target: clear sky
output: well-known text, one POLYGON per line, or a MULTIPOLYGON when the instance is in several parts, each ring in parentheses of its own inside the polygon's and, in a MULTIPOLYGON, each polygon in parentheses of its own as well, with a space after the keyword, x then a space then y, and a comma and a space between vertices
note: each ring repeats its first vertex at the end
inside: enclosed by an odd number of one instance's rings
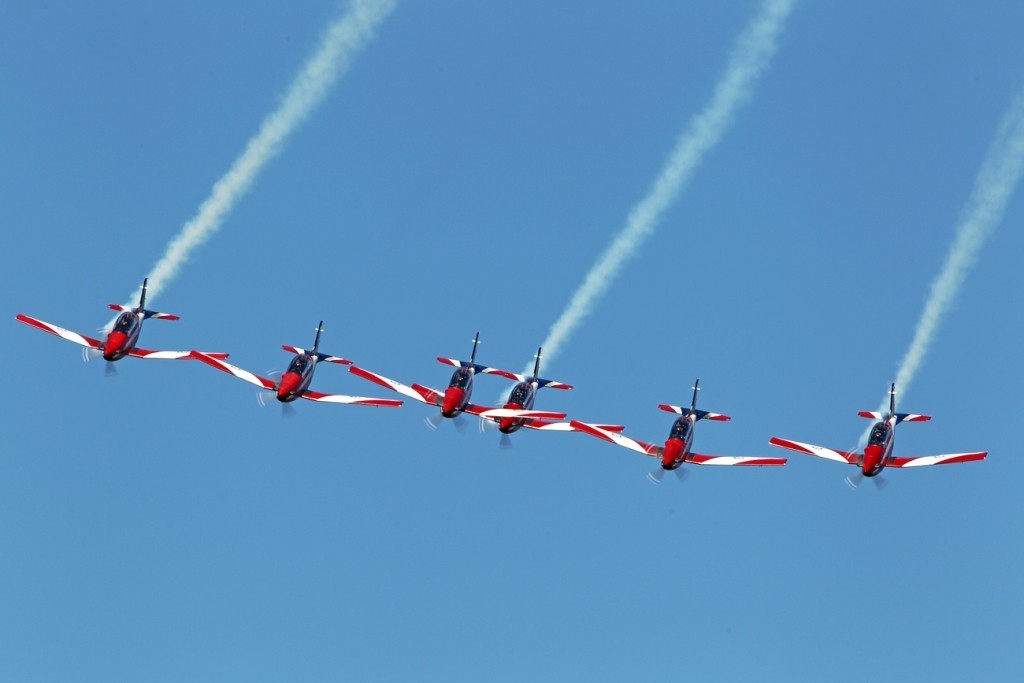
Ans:
MULTIPOLYGON (((576 385, 572 392, 542 391, 537 404, 586 420, 623 423, 632 437, 662 442, 672 421, 656 404, 686 402, 699 375, 702 408, 734 416, 730 423, 700 423, 695 450, 714 455, 791 455, 787 468, 701 470, 654 488, 644 478, 654 461, 580 434, 515 433, 513 450, 499 450, 497 433, 424 428, 420 403, 394 410, 302 403, 291 420, 255 402, 255 388, 196 363, 125 359, 112 379, 70 344, 14 322, 18 311, 88 334, 135 288, 280 101, 344 3, 43 3, 15 0, 0 4, 0 197, 4 349, 9 359, 0 470, 0 681, 487 680, 1015 680, 1024 666, 1019 424, 1024 189, 1017 188, 900 407, 934 419, 897 430, 898 455, 989 450, 987 462, 888 473, 888 488, 843 486, 852 468, 769 447, 771 435, 851 448, 896 372, 1001 118, 1024 85, 1024 4, 1004 2, 801 2, 788 20, 769 70, 619 279, 542 375, 576 385)), ((280 344, 311 345, 317 320, 326 320, 322 349, 403 381, 442 387, 451 373, 434 356, 465 357, 480 330, 480 362, 517 371, 526 364, 584 276, 656 177, 686 124, 709 100, 738 37, 760 2, 452 2, 401 2, 330 92, 152 307, 183 319, 145 324, 143 347, 229 351, 235 364, 261 373, 288 362, 280 344)), ((319 367, 314 389, 394 398, 336 366, 319 367)), ((491 401, 506 380, 479 377, 476 398, 491 401)))

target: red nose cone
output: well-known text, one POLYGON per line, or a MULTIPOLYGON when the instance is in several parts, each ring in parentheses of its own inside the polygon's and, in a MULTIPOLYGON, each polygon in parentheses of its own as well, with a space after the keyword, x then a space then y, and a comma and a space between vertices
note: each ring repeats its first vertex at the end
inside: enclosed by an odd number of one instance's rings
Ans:
POLYGON ((460 407, 465 394, 464 390, 457 387, 449 387, 445 392, 442 408, 442 414, 448 417, 453 416, 455 411, 460 407))
POLYGON ((278 400, 283 402, 296 398, 292 395, 300 384, 301 379, 300 374, 289 372, 283 375, 279 385, 277 394, 278 400))
POLYGON ((883 450, 882 446, 878 445, 868 445, 865 449, 865 453, 862 465, 862 468, 865 473, 869 472, 877 466, 881 461, 883 450))
MULTIPOLYGON (((501 419, 499 423, 499 431, 506 432, 512 428, 520 418, 507 417, 501 419)), ((523 409, 523 406, 517 403, 509 402, 503 407, 507 409, 519 410, 523 409)))
POLYGON ((103 356, 108 360, 120 353, 121 353, 126 341, 127 337, 125 333, 120 331, 112 331, 108 336, 103 349, 103 356))
POLYGON ((682 454, 682 442, 677 439, 668 439, 665 444, 662 456, 662 466, 668 468, 675 464, 682 454))

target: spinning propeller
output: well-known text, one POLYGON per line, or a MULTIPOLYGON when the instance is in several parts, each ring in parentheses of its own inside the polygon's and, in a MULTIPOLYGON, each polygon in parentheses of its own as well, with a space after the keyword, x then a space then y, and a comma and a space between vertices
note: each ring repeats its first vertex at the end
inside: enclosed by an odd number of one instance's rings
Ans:
MULTIPOLYGON (((659 466, 646 475, 647 479, 653 484, 660 485, 664 476, 665 470, 663 467, 659 466)), ((689 472, 681 467, 671 470, 676 476, 676 477, 681 483, 685 481, 689 475, 689 472)))

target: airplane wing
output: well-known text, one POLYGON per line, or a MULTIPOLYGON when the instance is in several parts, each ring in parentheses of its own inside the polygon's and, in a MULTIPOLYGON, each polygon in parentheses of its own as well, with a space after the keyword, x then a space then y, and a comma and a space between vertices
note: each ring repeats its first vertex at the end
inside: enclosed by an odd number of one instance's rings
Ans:
POLYGON ((859 453, 834 450, 810 444, 792 441, 776 437, 772 437, 769 442, 773 445, 831 460, 847 464, 857 464, 859 457, 859 453))
POLYGON ((899 457, 891 456, 885 464, 888 467, 902 468, 926 466, 942 464, 951 464, 965 462, 984 460, 987 456, 987 452, 975 452, 971 453, 943 454, 931 456, 899 457))
POLYGON ((199 353, 210 358, 215 359, 222 360, 228 357, 228 353, 206 352, 199 352, 167 351, 149 350, 136 347, 127 353, 133 357, 148 359, 197 359, 194 353, 199 353))
POLYGON ((275 382, 269 379, 254 374, 210 355, 197 351, 192 351, 190 355, 193 358, 201 361, 217 369, 232 375, 266 390, 276 390, 277 386, 275 382))
POLYGON ((422 385, 415 384, 411 387, 351 364, 348 371, 365 379, 390 389, 415 400, 431 405, 440 405, 443 401, 443 394, 422 385))
POLYGON ((604 429, 598 426, 573 420, 569 423, 575 430, 583 432, 631 450, 647 455, 659 457, 663 449, 661 447, 650 444, 627 437, 619 433, 604 429))
POLYGON ((489 408, 474 405, 473 408, 481 408, 480 412, 472 411, 475 414, 483 418, 495 419, 510 418, 527 418, 557 420, 562 420, 566 417, 565 413, 546 411, 519 409, 495 408, 489 408))
POLYGON ((18 314, 15 318, 19 321, 82 346, 96 350, 102 350, 103 344, 98 340, 88 337, 22 314, 18 314))
POLYGON ((332 403, 361 405, 365 405, 381 407, 399 407, 404 403, 400 400, 370 398, 364 397, 343 395, 339 394, 329 394, 313 391, 305 391, 300 397, 314 401, 332 403))
MULTIPOLYGON (((572 426, 571 422, 559 421, 552 421, 537 419, 526 419, 522 426, 530 429, 552 431, 562 431, 571 432, 580 430, 572 426)), ((614 432, 621 432, 625 428, 621 425, 611 425, 591 424, 590 426, 599 428, 605 431, 614 432)))
POLYGON ((701 465, 730 466, 778 466, 785 465, 787 461, 785 458, 781 458, 738 456, 710 456, 690 452, 685 462, 701 465))

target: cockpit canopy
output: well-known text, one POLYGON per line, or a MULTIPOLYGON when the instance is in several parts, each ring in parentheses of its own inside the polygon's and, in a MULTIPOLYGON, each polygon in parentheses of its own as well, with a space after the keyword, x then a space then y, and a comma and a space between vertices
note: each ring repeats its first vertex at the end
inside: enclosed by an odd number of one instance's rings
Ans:
POLYGON ((517 404, 521 406, 526 406, 529 397, 532 392, 529 383, 521 382, 516 384, 509 396, 508 402, 517 404))
POLYGON ((113 330, 125 333, 126 334, 135 328, 138 319, 132 312, 123 312, 118 317, 115 323, 113 330))
POLYGON ((295 373, 301 375, 307 367, 310 361, 310 357, 304 354, 300 354, 293 359, 289 365, 287 372, 295 373))
POLYGON ((669 438, 682 440, 686 440, 689 434, 691 427, 691 421, 686 417, 680 417, 674 423, 669 438))
POLYGON ((468 369, 461 367, 453 373, 449 386, 464 389, 467 387, 471 379, 471 375, 468 369))
POLYGON ((884 422, 880 422, 873 427, 869 439, 869 445, 884 445, 891 431, 891 428, 889 424, 884 422))

